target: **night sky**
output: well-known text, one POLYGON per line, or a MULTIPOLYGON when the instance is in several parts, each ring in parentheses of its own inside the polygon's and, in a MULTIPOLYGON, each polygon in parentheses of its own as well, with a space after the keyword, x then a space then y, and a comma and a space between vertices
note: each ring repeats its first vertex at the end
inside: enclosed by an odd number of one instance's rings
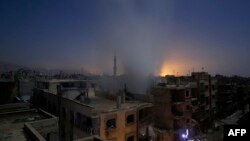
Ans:
POLYGON ((60 2, 56 1, 36 0, 0 0, 0 61, 12 63, 32 67, 39 67, 49 69, 72 69, 79 70, 81 69, 95 73, 112 73, 112 62, 114 51, 117 55, 118 65, 118 71, 120 74, 128 71, 137 71, 141 73, 170 74, 177 73, 181 75, 185 75, 190 71, 200 71, 202 67, 211 74, 217 74, 250 76, 250 1, 246 0, 166 0, 130 0, 126 1, 120 0, 72 0, 60 2))

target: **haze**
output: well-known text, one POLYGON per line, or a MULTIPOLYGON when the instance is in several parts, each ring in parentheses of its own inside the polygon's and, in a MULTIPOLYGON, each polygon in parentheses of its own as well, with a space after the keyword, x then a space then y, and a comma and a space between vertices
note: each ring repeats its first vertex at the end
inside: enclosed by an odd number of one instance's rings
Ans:
POLYGON ((83 70, 94 73, 101 74, 103 73, 112 74, 113 58, 115 51, 117 56, 118 74, 122 74, 125 72, 136 72, 142 74, 174 74, 185 75, 191 71, 199 71, 202 67, 211 74, 240 75, 245 76, 250 76, 250 66, 247 64, 250 59, 250 32, 249 1, 220 1, 216 0, 202 1, 192 0, 188 1, 184 0, 130 0, 126 1, 120 0, 83 0, 65 1, 60 3, 55 1, 25 1, 13 0, 11 1, 0 1, 0 61, 13 63, 31 67, 39 67, 49 69, 66 69, 83 70))

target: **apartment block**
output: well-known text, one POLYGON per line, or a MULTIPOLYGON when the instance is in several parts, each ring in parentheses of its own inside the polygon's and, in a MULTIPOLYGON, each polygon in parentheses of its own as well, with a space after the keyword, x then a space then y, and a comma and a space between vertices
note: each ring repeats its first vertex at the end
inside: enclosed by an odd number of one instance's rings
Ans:
POLYGON ((103 96, 96 96, 94 89, 87 84, 82 82, 82 80, 79 86, 79 81, 75 82, 72 80, 68 82, 64 82, 58 85, 57 86, 57 91, 55 91, 55 80, 51 81, 53 82, 48 81, 37 82, 37 86, 35 89, 33 100, 34 105, 54 114, 59 117, 60 140, 66 140, 64 141, 73 140, 94 136, 97 136, 101 139, 107 141, 134 141, 141 140, 144 138, 149 138, 148 128, 150 124, 147 119, 147 111, 152 107, 151 103, 136 101, 127 101, 124 93, 121 93, 107 97, 103 96))

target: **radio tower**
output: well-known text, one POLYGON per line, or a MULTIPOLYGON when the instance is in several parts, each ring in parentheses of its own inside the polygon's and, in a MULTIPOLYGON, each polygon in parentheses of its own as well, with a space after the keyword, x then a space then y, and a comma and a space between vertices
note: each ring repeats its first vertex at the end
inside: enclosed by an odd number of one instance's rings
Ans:
POLYGON ((116 50, 114 53, 114 58, 113 62, 114 60, 113 69, 113 76, 115 77, 117 74, 117 70, 116 57, 116 50))

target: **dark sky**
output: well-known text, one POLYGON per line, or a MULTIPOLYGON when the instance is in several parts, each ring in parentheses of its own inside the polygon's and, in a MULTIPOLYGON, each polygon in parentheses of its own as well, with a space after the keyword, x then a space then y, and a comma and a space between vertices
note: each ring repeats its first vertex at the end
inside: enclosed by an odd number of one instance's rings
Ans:
POLYGON ((214 74, 218 73, 229 75, 235 74, 246 76, 250 76, 250 67, 249 63, 250 57, 250 1, 246 0, 177 0, 130 0, 126 1, 120 0, 72 0, 60 2, 51 0, 37 0, 33 1, 29 0, 0 0, 0 61, 34 67, 40 67, 48 69, 81 69, 98 73, 112 73, 112 62, 114 50, 116 50, 117 54, 119 72, 121 73, 128 70, 132 70, 168 74, 174 73, 185 74, 192 70, 199 71, 203 66, 207 72, 214 74))

